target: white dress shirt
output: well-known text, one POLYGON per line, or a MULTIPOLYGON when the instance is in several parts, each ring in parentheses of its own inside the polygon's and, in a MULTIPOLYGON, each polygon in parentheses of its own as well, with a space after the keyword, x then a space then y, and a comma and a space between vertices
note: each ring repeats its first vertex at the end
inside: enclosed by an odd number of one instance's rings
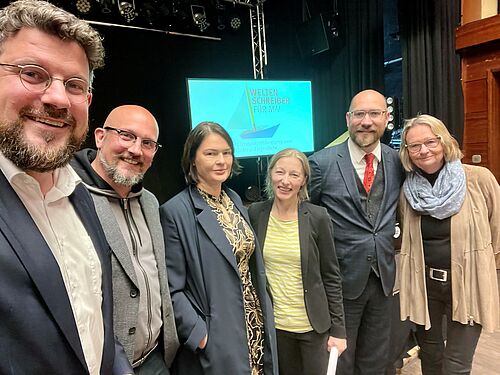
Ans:
MULTIPOLYGON (((68 198, 81 180, 69 165, 58 169, 53 172, 54 185, 44 197, 37 180, 18 168, 0 152, 0 168, 30 214, 52 252, 58 264, 71 305, 86 362, 91 375, 98 375, 100 371, 104 340, 104 330, 102 313, 101 264, 91 239, 68 198)), ((38 251, 36 245, 30 251, 38 251)))
MULTIPOLYGON (((366 152, 353 142, 350 137, 348 140, 348 147, 350 155, 351 161, 361 181, 364 181, 364 175, 366 166, 366 162, 365 158, 366 152)), ((376 175, 378 166, 381 160, 381 146, 379 141, 376 147, 371 153, 375 156, 373 163, 374 171, 374 176, 376 175)))

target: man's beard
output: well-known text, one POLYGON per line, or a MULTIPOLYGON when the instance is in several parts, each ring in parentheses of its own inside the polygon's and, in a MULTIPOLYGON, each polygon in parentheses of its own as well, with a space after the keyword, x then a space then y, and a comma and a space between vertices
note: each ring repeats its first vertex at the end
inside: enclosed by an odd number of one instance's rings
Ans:
POLYGON ((73 133, 65 144, 57 148, 49 146, 50 142, 54 139, 54 135, 48 132, 45 135, 46 146, 41 146, 30 144, 24 137, 24 125, 22 120, 20 118, 11 124, 0 124, 0 151, 19 168, 24 171, 31 171, 43 173, 51 171, 64 166, 68 163, 75 152, 79 150, 87 135, 88 129, 77 139, 73 133))
POLYGON ((141 182, 144 177, 144 173, 139 173, 133 176, 126 176, 118 170, 116 162, 112 165, 106 161, 103 154, 99 152, 98 155, 100 161, 108 177, 113 180, 116 184, 124 186, 131 187, 141 182))
POLYGON ((364 148, 372 145, 377 143, 380 139, 379 134, 375 132, 376 133, 370 133, 369 138, 365 135, 361 135, 356 132, 356 129, 349 129, 349 132, 351 140, 358 146, 363 149, 364 148))

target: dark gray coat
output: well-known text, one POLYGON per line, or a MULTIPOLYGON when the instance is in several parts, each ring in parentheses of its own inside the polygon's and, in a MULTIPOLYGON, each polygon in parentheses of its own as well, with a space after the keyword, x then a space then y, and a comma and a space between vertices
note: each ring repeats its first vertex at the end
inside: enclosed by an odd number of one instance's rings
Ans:
POLYGON ((343 296, 347 299, 355 299, 362 293, 368 280, 372 262, 376 257, 380 278, 385 295, 390 295, 394 286, 395 274, 394 236, 396 219, 396 213, 403 173, 398 153, 382 143, 382 165, 385 179, 384 183, 385 187, 378 216, 372 225, 362 206, 356 179, 358 179, 350 157, 347 141, 339 145, 318 151, 309 158, 311 169, 311 177, 310 188, 311 202, 326 207, 332 219, 335 233, 335 247, 343 280, 343 296))
MULTIPOLYGON (((190 186, 160 207, 160 215, 164 233, 168 276, 177 329, 181 347, 174 362, 173 369, 174 374, 250 375, 250 371, 241 282, 235 257, 232 248, 211 209, 202 198, 195 187, 190 186), (199 342, 208 333, 208 341, 205 350, 197 350, 199 342)), ((253 284, 259 297, 264 316, 265 342, 264 365, 266 375, 278 375, 275 336, 272 307, 266 289, 266 281, 261 254, 258 246, 250 260, 250 266, 253 284)), ((225 190, 245 219, 249 223, 247 212, 237 194, 229 189, 225 190)))
MULTIPOLYGON (((138 324, 139 298, 145 298, 137 294, 138 286, 137 278, 129 250, 124 237, 131 234, 121 232, 119 223, 113 213, 112 204, 119 205, 122 200, 112 189, 94 170, 91 165, 96 156, 96 151, 89 149, 84 149, 77 153, 71 163, 73 167, 85 183, 91 194, 100 222, 112 251, 111 257, 112 271, 113 301, 113 315, 114 331, 132 363, 135 346, 135 328, 138 324)), ((142 184, 137 184, 133 188, 134 193, 126 200, 138 199, 149 230, 153 247, 153 252, 157 266, 160 285, 161 308, 163 326, 160 335, 160 342, 163 346, 163 354, 166 365, 170 367, 179 345, 176 333, 175 325, 166 272, 163 234, 160 222, 157 199, 151 192, 142 188, 142 184)))

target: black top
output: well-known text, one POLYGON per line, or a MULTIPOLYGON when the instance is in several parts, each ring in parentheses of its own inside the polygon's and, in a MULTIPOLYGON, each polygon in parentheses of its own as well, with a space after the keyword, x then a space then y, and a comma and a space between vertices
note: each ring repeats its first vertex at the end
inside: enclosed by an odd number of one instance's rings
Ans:
MULTIPOLYGON (((451 254, 450 231, 450 217, 441 220, 427 215, 421 215, 421 229, 423 244, 425 264, 429 267, 443 269, 451 269, 451 254)), ((422 174, 433 186, 441 170, 440 170, 432 174, 427 174, 421 170, 422 174)))

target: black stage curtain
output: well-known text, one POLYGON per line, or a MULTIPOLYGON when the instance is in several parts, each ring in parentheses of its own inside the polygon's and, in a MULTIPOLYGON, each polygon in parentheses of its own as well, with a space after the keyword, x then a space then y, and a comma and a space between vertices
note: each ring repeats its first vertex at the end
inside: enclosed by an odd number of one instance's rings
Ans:
POLYGON ((432 115, 441 119, 461 144, 463 133, 463 96, 460 78, 460 58, 455 49, 455 33, 460 21, 460 0, 429 0, 415 1, 399 0, 401 41, 403 57, 403 72, 404 118, 410 118, 415 116, 419 113, 432 115))
MULTIPOLYGON (((95 148, 93 129, 102 125, 107 114, 115 106, 132 103, 147 107, 156 117, 160 126, 160 143, 164 146, 156 155, 152 167, 145 175, 145 186, 155 194, 161 203, 172 197, 186 185, 179 167, 183 145, 190 128, 186 82, 186 77, 244 79, 251 79, 253 75, 250 30, 248 17, 244 17, 241 30, 236 33, 225 33, 222 41, 213 41, 98 25, 94 26, 102 33, 106 50, 106 67, 96 72, 94 96, 90 112, 90 133, 85 146, 95 148)), ((297 39, 297 29, 304 20, 304 0, 266 1, 264 5, 267 37, 268 65, 265 71, 265 79, 311 79, 313 86, 316 149, 320 149, 346 130, 344 114, 347 110, 350 99, 357 91, 370 87, 383 91, 383 31, 382 0, 338 0, 339 22, 339 36, 331 40, 330 49, 315 56, 305 57, 300 55, 297 39)), ((265 171, 259 171, 255 159, 241 160, 245 172, 231 180, 230 185, 243 196, 247 186, 259 185, 258 175, 265 171)), ((333 10, 333 2, 321 0, 308 0, 312 17, 333 10)))
MULTIPOLYGON (((313 82, 313 92, 315 119, 315 139, 316 149, 320 149, 347 130, 345 116, 352 96, 363 89, 372 88, 384 93, 384 82, 383 61, 384 57, 383 36, 383 0, 338 0, 339 20, 339 36, 331 40, 331 47, 329 51, 319 55, 311 57, 309 66, 311 78, 313 82)), ((314 9, 328 10, 320 6, 324 1, 316 0, 314 9)))

